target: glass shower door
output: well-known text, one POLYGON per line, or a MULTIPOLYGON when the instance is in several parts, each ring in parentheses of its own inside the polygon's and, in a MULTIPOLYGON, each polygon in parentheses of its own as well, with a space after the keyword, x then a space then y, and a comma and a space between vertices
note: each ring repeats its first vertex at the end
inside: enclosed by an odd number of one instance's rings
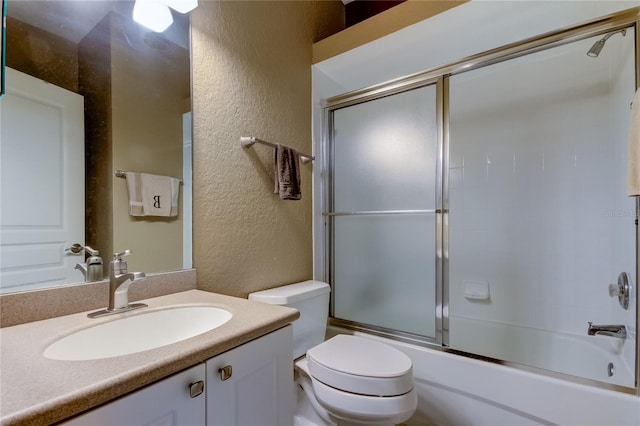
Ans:
POLYGON ((626 310, 608 292, 609 283, 615 283, 619 273, 626 272, 636 280, 636 199, 626 196, 627 145, 631 103, 635 87, 634 31, 630 27, 625 34, 611 36, 597 58, 585 54, 602 35, 545 50, 450 77, 449 210, 449 307, 450 347, 463 351, 576 376, 630 387, 634 386, 636 308, 634 299, 626 310), (588 323, 624 325, 630 331, 625 338, 587 334, 588 323))
POLYGON ((438 149, 438 132, 436 124, 436 88, 433 84, 333 111, 332 153, 333 163, 332 175, 333 191, 332 209, 324 214, 330 217, 332 259, 331 272, 333 317, 359 324, 432 338, 436 337, 436 161, 438 149))

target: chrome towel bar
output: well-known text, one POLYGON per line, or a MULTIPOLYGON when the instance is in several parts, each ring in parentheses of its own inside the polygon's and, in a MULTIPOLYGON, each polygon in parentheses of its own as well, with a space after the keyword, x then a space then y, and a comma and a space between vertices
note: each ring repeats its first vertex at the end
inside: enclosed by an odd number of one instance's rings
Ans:
MULTIPOLYGON (((127 176, 127 172, 122 170, 115 170, 114 174, 115 174, 116 177, 126 178, 127 176)), ((183 183, 183 180, 181 179, 179 179, 180 183, 183 183)))
MULTIPOLYGON (((274 148, 276 147, 276 144, 271 143, 260 139, 255 137, 240 137, 240 142, 243 148, 248 148, 256 143, 268 146, 274 148)), ((307 163, 316 159, 314 156, 302 153, 299 153, 300 159, 303 163, 307 163)))

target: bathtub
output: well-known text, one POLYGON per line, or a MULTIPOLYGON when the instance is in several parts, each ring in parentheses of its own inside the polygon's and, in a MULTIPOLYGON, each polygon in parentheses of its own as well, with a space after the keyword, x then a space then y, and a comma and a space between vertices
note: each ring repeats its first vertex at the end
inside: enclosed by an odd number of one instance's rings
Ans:
POLYGON ((408 426, 421 425, 485 425, 489 426, 544 425, 640 425, 640 398, 634 395, 573 382, 510 367, 465 357, 437 350, 412 345, 335 327, 329 327, 328 336, 340 333, 355 334, 383 341, 406 353, 413 361, 415 384, 419 400, 416 414, 404 424, 408 426))
POLYGON ((586 335, 587 323, 581 335, 554 332, 502 323, 459 317, 450 317, 450 346, 461 351, 480 354, 489 357, 529 366, 626 387, 634 387, 635 378, 633 367, 635 360, 635 330, 629 327, 627 340, 605 336, 590 336, 586 335))

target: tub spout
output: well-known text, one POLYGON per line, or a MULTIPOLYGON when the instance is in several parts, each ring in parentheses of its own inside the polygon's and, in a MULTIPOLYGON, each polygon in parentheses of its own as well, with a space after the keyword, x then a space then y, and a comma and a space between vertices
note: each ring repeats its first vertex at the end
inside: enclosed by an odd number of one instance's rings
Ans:
POLYGON ((623 325, 595 325, 591 322, 588 322, 588 329, 587 334, 592 336, 599 335, 614 337, 625 339, 627 336, 626 327, 623 325))

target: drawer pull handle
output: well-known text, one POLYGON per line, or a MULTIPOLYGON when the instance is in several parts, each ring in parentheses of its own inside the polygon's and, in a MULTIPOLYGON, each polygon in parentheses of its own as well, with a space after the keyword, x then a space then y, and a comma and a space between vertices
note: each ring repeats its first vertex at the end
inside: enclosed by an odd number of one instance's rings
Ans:
POLYGON ((225 381, 232 377, 232 367, 233 366, 229 365, 223 367, 218 370, 220 377, 221 381, 225 381))
POLYGON ((204 392, 204 381, 196 381, 198 382, 191 383, 189 386, 190 396, 191 398, 195 398, 200 395, 204 392))

